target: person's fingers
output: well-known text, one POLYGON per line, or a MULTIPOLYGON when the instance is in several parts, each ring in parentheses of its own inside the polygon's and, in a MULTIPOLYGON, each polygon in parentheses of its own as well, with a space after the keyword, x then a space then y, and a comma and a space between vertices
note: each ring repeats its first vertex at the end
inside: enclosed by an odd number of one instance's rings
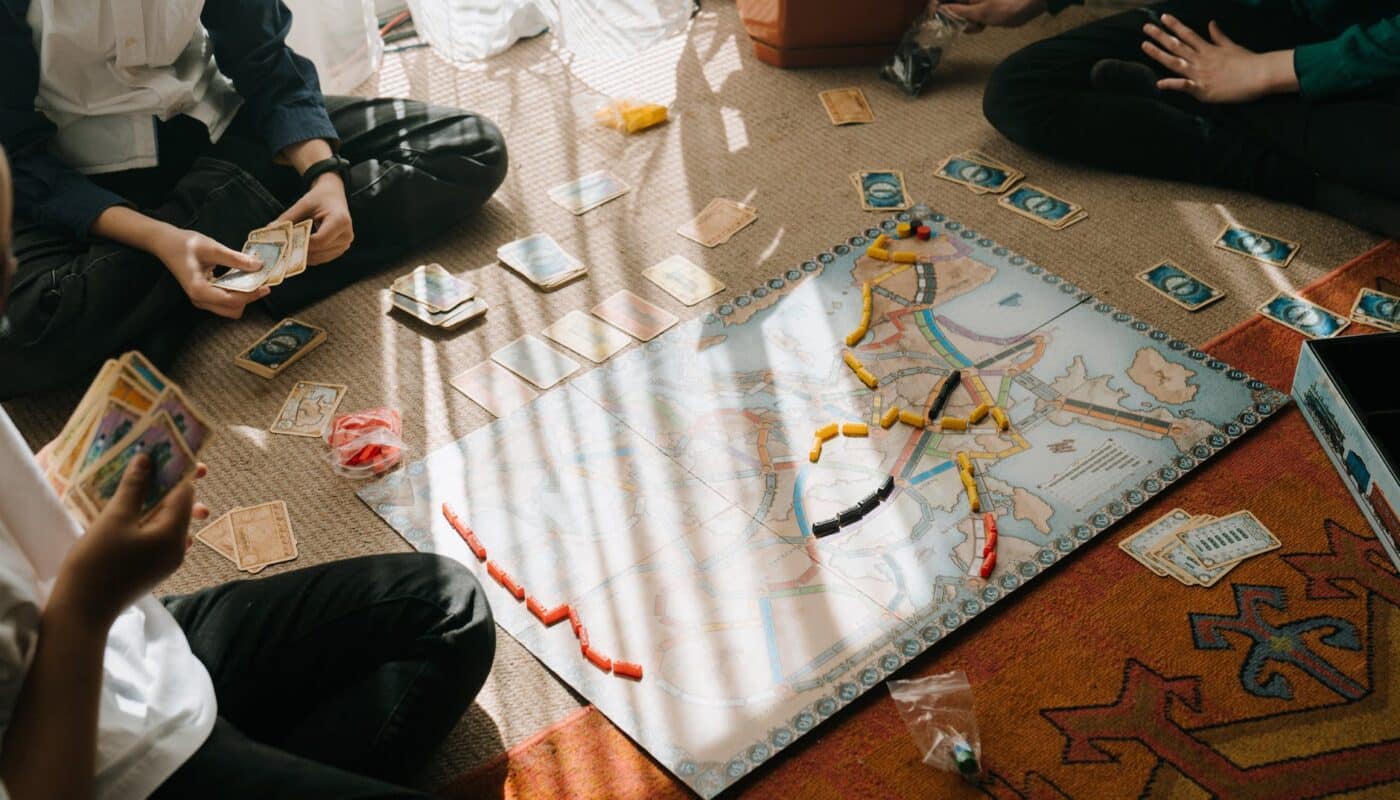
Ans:
POLYGON ((272 222, 276 223, 286 221, 295 223, 313 217, 315 209, 314 201, 310 199, 310 195, 303 195, 300 199, 287 209, 272 222))
POLYGON ((143 528, 158 535, 164 534, 173 536, 177 531, 182 536, 187 533, 190 520, 194 510, 194 500, 195 492, 193 481, 187 478, 181 481, 167 493, 158 505, 143 528))
POLYGON ((1227 46, 1237 46, 1233 40, 1229 38, 1217 23, 1212 19, 1208 25, 1208 31, 1213 42, 1218 45, 1227 46))
POLYGON ((941 9, 970 23, 985 25, 988 21, 987 17, 988 5, 980 0, 969 0, 968 2, 947 4, 940 5, 941 9))
POLYGON ((211 512, 207 505, 201 502, 197 502, 193 505, 192 512, 192 518, 198 520, 204 520, 209 517, 211 512))
POLYGON ((1167 91, 1179 91, 1195 95, 1195 82, 1188 79, 1182 78, 1166 78, 1158 81, 1156 85, 1159 89, 1167 91))
POLYGON ((246 306, 267 296, 271 292, 270 287, 263 286, 251 292, 235 292, 206 284, 195 290, 198 297, 197 305, 217 315, 232 319, 240 319, 246 306))
POLYGON ((202 462, 198 462, 196 466, 195 477, 197 479, 203 479, 208 473, 208 467, 206 463, 202 462))
POLYGON ((1175 17, 1169 14, 1163 14, 1161 18, 1167 29, 1192 49, 1199 51, 1209 46, 1195 31, 1175 17))
POLYGON ((216 266, 225 266, 244 272, 253 272, 263 270, 263 264, 257 257, 227 247, 212 239, 204 239, 196 255, 207 269, 216 266))
POLYGON ((139 453, 127 464, 115 493, 108 506, 114 506, 120 514, 133 518, 139 515, 148 491, 151 469, 150 456, 144 453, 139 453))
POLYGON ((1185 59, 1171 54, 1158 47, 1151 42, 1142 42, 1142 49, 1147 55, 1166 67, 1182 75, 1187 75, 1190 69, 1190 64, 1185 59))
POLYGON ((1188 58, 1196 52, 1185 45, 1182 41, 1165 30, 1155 25, 1149 24, 1144 26, 1144 30, 1148 36, 1159 44, 1165 50, 1179 57, 1188 58))

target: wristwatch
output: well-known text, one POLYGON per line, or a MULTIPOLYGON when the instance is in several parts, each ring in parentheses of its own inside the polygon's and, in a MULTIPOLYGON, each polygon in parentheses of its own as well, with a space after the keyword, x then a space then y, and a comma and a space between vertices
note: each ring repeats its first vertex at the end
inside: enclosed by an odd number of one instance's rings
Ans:
POLYGON ((347 159, 339 155, 334 155, 330 157, 316 162, 310 165, 302 175, 303 191, 309 191, 313 183, 323 174, 334 172, 340 176, 343 182, 348 183, 348 175, 351 164, 347 159))

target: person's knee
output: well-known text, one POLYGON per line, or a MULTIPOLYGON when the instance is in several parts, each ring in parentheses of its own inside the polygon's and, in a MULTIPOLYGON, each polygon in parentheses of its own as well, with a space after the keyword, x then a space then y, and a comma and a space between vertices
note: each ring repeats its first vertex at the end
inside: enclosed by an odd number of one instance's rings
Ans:
POLYGON ((488 118, 474 113, 447 109, 434 109, 434 116, 448 116, 452 122, 437 132, 443 144, 439 152, 454 156, 461 169, 454 171, 450 165, 442 164, 439 170, 440 176, 453 179, 483 204, 504 181, 509 166, 508 151, 504 137, 498 126, 488 118))
POLYGON ((984 116, 995 129, 1011 141, 1028 148, 1038 150, 1045 149, 1047 135, 1054 132, 1046 130, 1045 112, 1048 100, 1056 94, 1045 79, 1045 67, 1040 56, 1038 42, 1011 55, 995 68, 985 87, 983 102, 984 116))
POLYGON ((419 554, 419 568, 434 585, 437 593, 444 599, 444 618, 441 623, 443 638, 449 642, 459 657, 466 661, 489 665, 493 659, 495 647, 495 625, 485 591, 473 573, 456 560, 436 554, 419 554))

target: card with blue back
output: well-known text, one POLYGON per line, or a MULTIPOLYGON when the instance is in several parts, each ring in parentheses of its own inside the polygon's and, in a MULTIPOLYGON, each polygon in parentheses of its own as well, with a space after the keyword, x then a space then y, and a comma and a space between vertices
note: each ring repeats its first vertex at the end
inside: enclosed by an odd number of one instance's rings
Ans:
POLYGON ((863 208, 868 211, 886 211, 905 210, 911 206, 902 173, 895 170, 860 171, 851 177, 860 191, 863 208))
POLYGON ((1327 338, 1335 336, 1349 325, 1350 321, 1322 307, 1303 299, 1280 291, 1258 308, 1261 314, 1310 338, 1327 338))
POLYGON ((948 157, 935 168, 935 176, 939 178, 963 185, 975 193, 982 194, 986 193, 999 194, 1025 176, 1020 171, 976 151, 965 151, 948 157))
POLYGON ((1226 293, 1168 261, 1165 261, 1137 275, 1139 279, 1166 297, 1189 311, 1196 311, 1224 297, 1226 293))
POLYGON ((1400 331, 1400 297, 1367 288, 1361 288, 1349 314, 1353 321, 1390 331, 1400 331))
POLYGON ((1248 257, 1279 268, 1287 267, 1300 248, 1300 244, 1241 226, 1230 224, 1225 227, 1217 237, 1214 243, 1216 247, 1248 257))
POLYGON ((1055 230, 1062 230, 1087 217, 1087 212, 1080 206, 1035 185, 1024 183, 1019 185, 998 199, 999 205, 1013 212, 1032 219, 1055 230))

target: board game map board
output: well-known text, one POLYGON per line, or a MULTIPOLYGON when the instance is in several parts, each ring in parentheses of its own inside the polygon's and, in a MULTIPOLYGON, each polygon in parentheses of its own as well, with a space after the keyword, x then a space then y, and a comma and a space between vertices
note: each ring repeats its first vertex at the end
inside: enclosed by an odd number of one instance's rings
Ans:
MULTIPOLYGON (((415 548, 456 558, 478 574, 502 626, 668 769, 705 798, 716 795, 951 632, 1039 575, 1281 407, 1287 396, 1066 283, 1034 263, 923 207, 914 208, 938 233, 932 240, 897 243, 920 254, 918 264, 895 264, 866 257, 874 227, 577 378, 358 492, 364 501, 415 548), (1013 424, 1006 434, 986 425, 955 435, 903 426, 828 442, 818 464, 807 460, 814 429, 831 420, 875 421, 889 402, 923 412, 938 381, 954 368, 964 372, 947 412, 959 416, 986 399, 1006 408, 1013 424), (494 581, 439 512, 444 501, 474 529, 492 556, 547 607, 568 601, 584 620, 596 649, 646 668, 640 683, 607 675, 582 658, 568 624, 546 628, 494 581), (974 458, 984 506, 998 515, 999 541, 996 571, 980 580, 981 526, 970 511, 952 455, 960 449, 974 458), (892 474, 896 493, 860 523, 825 539, 813 538, 810 525, 856 503, 892 474), (874 284, 874 322, 854 351, 880 381, 868 391, 842 361, 843 339, 858 324, 863 282, 874 284)), ((880 223, 890 232, 908 213, 880 223)))

